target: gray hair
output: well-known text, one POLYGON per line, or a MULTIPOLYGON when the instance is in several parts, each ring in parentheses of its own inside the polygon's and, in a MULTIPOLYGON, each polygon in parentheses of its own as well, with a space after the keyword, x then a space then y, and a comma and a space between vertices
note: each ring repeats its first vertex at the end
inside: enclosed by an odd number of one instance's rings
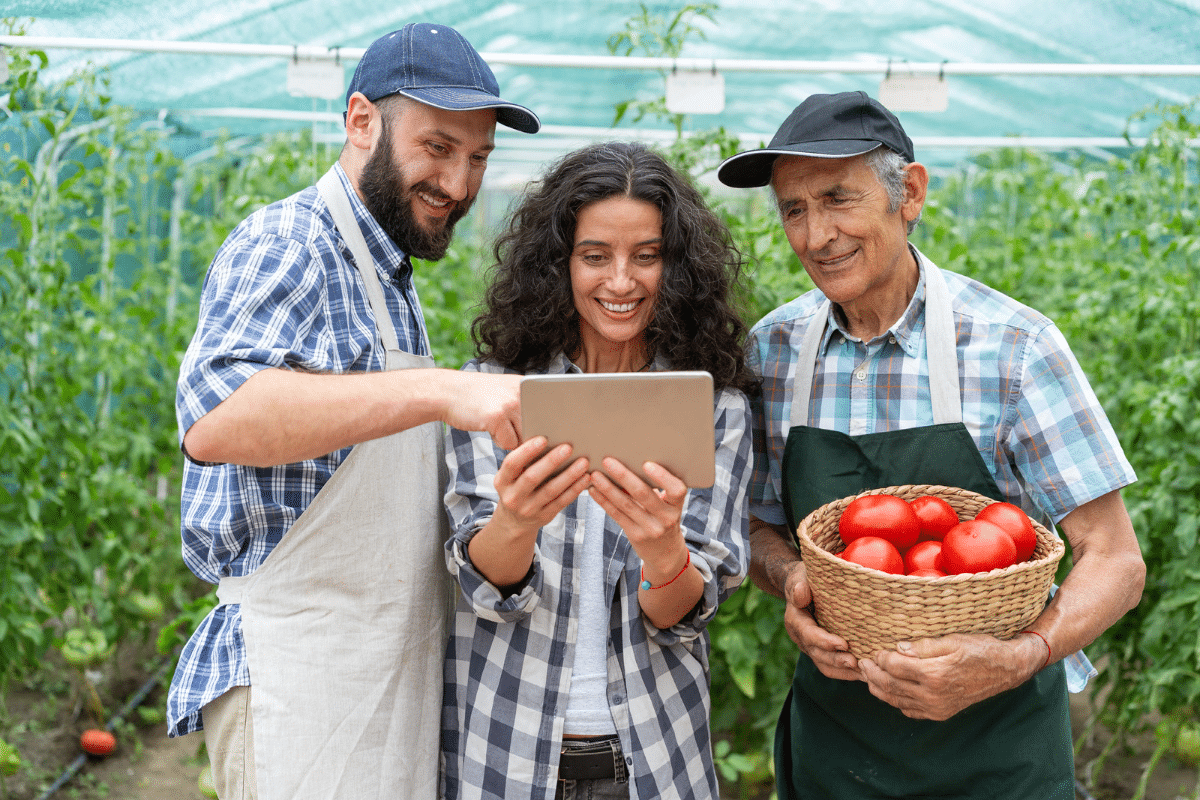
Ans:
MULTIPOLYGON (((905 199, 905 168, 909 162, 900 155, 885 146, 881 146, 866 154, 866 161, 885 190, 888 197, 888 213, 894 213, 899 210, 905 199)), ((911 235, 920 221, 921 212, 917 217, 908 222, 907 233, 911 235)))

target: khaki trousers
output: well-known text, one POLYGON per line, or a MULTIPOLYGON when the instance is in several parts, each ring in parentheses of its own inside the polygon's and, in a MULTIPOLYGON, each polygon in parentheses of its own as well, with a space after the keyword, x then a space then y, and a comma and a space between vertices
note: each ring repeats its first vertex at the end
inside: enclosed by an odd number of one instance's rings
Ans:
POLYGON ((202 708, 205 739, 214 783, 219 800, 256 800, 257 790, 254 763, 253 728, 250 706, 250 687, 236 686, 202 708))

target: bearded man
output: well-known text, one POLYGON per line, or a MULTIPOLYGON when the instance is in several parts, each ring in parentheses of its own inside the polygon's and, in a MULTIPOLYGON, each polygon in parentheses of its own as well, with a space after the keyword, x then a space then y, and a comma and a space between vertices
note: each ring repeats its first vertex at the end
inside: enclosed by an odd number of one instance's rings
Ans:
POLYGON ((500 99, 495 76, 472 46, 449 26, 417 23, 380 38, 367 49, 347 90, 346 143, 337 163, 313 186, 254 213, 236 228, 215 256, 204 283, 197 329, 180 369, 177 413, 185 464, 182 510, 183 554, 194 574, 218 586, 219 605, 202 621, 181 655, 168 698, 170 736, 204 730, 218 795, 223 799, 432 798, 436 797, 441 674, 449 590, 442 558, 445 519, 441 501, 441 424, 488 433, 506 450, 519 444, 519 378, 434 368, 409 258, 438 260, 479 191, 498 123, 532 134, 541 126, 532 111, 500 99))

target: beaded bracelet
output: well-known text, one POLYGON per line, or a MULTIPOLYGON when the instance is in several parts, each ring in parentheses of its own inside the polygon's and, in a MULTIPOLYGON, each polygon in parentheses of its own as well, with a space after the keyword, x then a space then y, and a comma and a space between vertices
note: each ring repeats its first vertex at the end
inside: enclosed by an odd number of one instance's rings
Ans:
POLYGON ((1034 630, 1027 629, 1020 632, 1023 633, 1027 633, 1035 635, 1043 641, 1047 648, 1047 655, 1046 660, 1041 669, 1043 669, 1049 665, 1052 655, 1052 650, 1046 637, 1034 630))
POLYGON ((670 580, 658 586, 652 586, 650 582, 644 579, 644 564, 640 571, 640 576, 642 579, 639 587, 644 590, 648 590, 662 588, 669 585, 679 578, 690 565, 690 549, 687 552, 687 561, 681 570, 670 580))

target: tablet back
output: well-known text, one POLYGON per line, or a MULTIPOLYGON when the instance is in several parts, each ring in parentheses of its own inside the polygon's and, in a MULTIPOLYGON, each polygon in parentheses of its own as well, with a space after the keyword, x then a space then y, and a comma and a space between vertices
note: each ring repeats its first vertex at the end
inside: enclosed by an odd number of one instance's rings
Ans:
POLYGON ((715 478, 714 443, 714 395, 711 374, 701 371, 680 372, 606 373, 525 376, 521 383, 522 433, 525 439, 544 434, 552 447, 565 441, 573 445, 575 457, 587 456, 592 470, 602 470, 601 459, 612 455, 647 481, 642 465, 647 461, 659 463, 694 489, 711 487, 715 478))

